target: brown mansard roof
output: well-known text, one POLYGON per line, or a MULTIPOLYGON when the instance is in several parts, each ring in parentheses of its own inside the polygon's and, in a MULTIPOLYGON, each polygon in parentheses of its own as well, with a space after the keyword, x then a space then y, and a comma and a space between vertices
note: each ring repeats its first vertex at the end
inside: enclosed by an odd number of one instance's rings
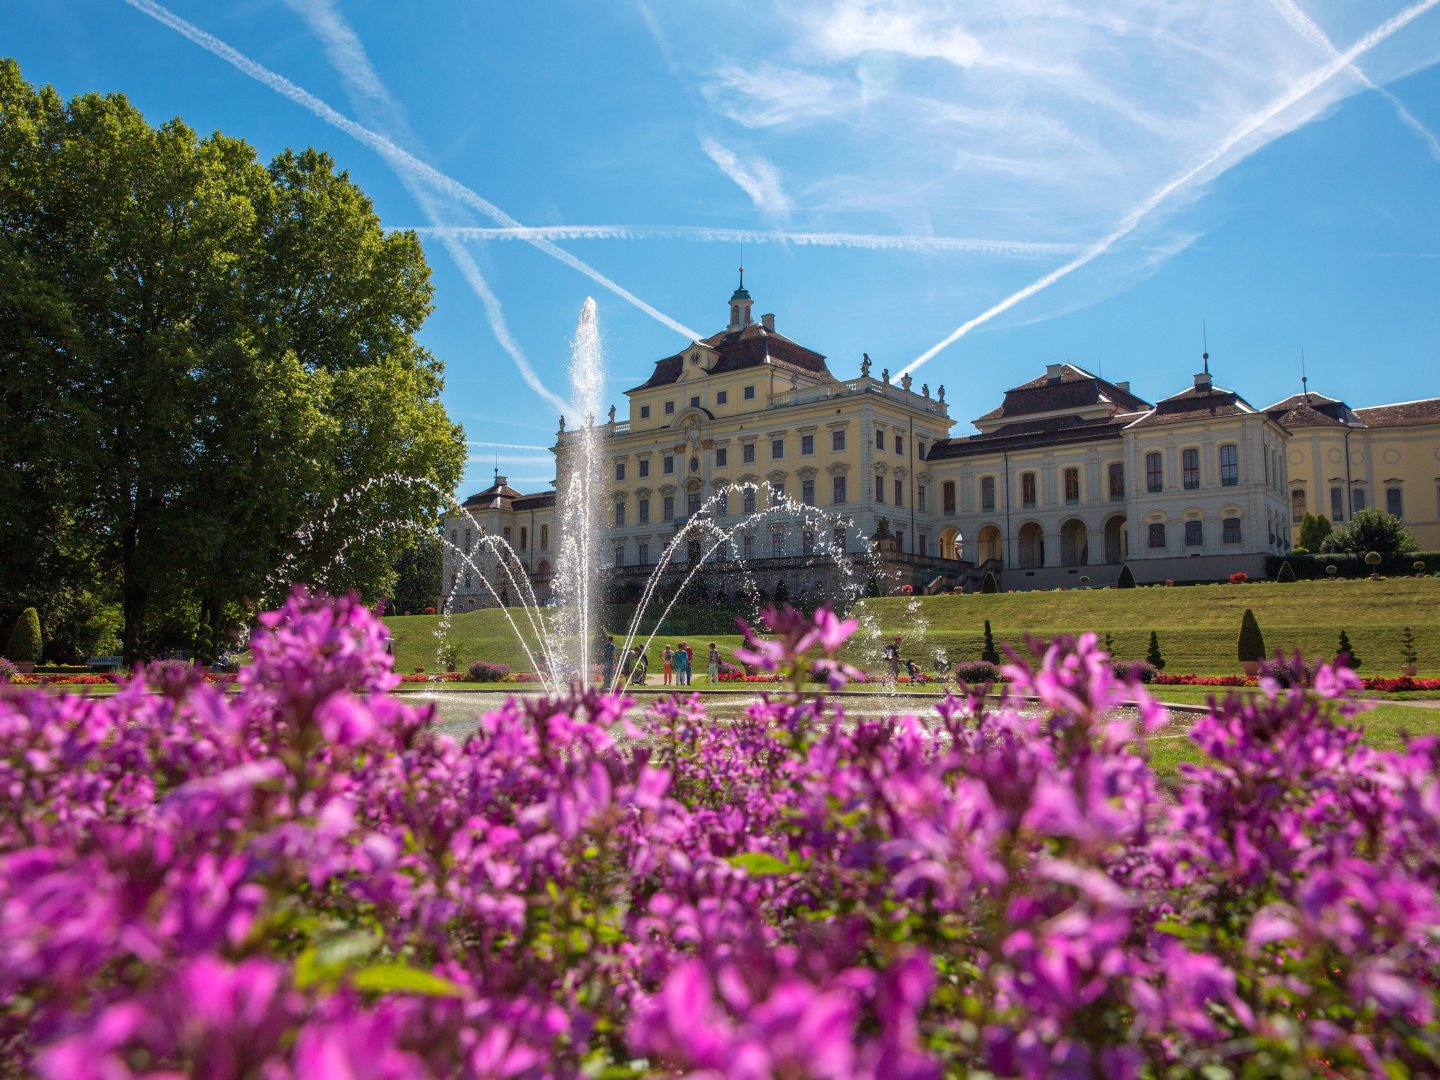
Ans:
POLYGON ((1440 397, 1409 402, 1355 409, 1354 414, 1368 427, 1410 426, 1440 423, 1440 397))
POLYGON ((1289 429, 1324 426, 1342 426, 1356 422, 1354 414, 1344 402, 1315 392, 1293 395, 1264 409, 1270 417, 1289 429))
POLYGON ((1180 393, 1161 400, 1147 413, 1131 425, 1136 428, 1156 426, 1210 418, 1258 413, 1256 409, 1247 402, 1234 390, 1207 384, 1202 386, 1193 386, 1180 393))
MULTIPOLYGON (((751 323, 737 331, 723 331, 699 341, 720 354, 708 373, 713 375, 763 365, 768 357, 775 366, 799 370, 828 382, 836 381, 825 364, 825 357, 758 323, 751 323)), ((688 349, 656 362, 655 370, 647 381, 625 393, 668 385, 678 381, 688 349)))
POLYGON ((1122 431, 1137 414, 1125 413, 1110 417, 1090 419, 1060 417, 1039 421, 1011 424, 998 431, 936 442, 925 457, 927 461, 955 458, 1098 441, 1120 440, 1122 431))
POLYGON ((463 509, 477 509, 492 508, 518 510, 528 510, 539 509, 555 505, 556 495, 554 490, 526 495, 509 486, 504 477, 500 477, 492 486, 467 498, 461 505, 463 509))
POLYGON ((1059 377, 1042 376, 1007 390, 1001 406, 979 417, 977 422, 1013 418, 1068 409, 1078 409, 1102 403, 1102 398, 1116 407, 1115 411, 1137 411, 1149 408, 1149 403, 1130 392, 1074 365, 1062 364, 1059 377))

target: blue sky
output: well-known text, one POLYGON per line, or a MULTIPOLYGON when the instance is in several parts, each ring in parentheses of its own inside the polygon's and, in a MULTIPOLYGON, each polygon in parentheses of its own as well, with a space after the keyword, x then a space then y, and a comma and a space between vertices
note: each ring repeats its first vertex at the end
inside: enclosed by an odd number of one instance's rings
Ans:
POLYGON ((1183 388, 1198 365, 1204 326, 1216 378, 1262 406, 1298 389, 1303 349, 1312 387, 1364 406, 1440 393, 1440 0, 1087 0, 1083 3, 820 0, 494 4, 376 0, 171 0, 6 0, 0 52, 65 93, 123 91, 156 123, 178 114, 196 128, 246 138, 264 158, 289 145, 326 147, 372 197, 386 226, 421 228, 438 293, 423 339, 447 364, 446 404, 474 444, 462 495, 488 484, 495 461, 519 488, 537 490, 553 475, 547 452, 567 390, 568 343, 585 296, 597 298, 615 403, 658 359, 723 326, 742 246, 756 312, 775 312, 778 330, 825 354, 838 377, 853 375, 862 356, 946 390, 957 432, 1049 362, 1072 360, 1155 399, 1183 388))

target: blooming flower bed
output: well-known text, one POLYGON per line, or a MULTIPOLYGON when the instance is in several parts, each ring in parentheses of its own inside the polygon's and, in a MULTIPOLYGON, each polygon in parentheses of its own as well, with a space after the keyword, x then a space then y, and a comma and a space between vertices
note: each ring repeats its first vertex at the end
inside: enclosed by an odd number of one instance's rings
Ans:
POLYGON ((1322 666, 1312 687, 1229 699, 1190 732, 1206 757, 1163 796, 1144 756, 1144 736, 1169 720, 1137 684, 1120 683, 1090 635, 1004 667, 1015 691, 1039 699, 1038 710, 946 698, 926 725, 909 716, 836 724, 842 706, 807 693, 816 663, 834 690, 854 673, 837 655, 852 626, 828 613, 772 615, 775 640, 750 643, 740 658, 781 678, 737 720, 711 724, 698 704, 667 699, 648 715, 591 690, 560 700, 512 699, 461 745, 428 729, 432 710, 398 701, 382 625, 358 602, 295 597, 264 621, 234 696, 178 671, 153 671, 106 699, 6 690, 0 706, 0 1073, 64 1077, 159 1075, 310 1077, 707 1075, 924 1078, 952 1074, 1125 1076, 1193 1073, 1208 1064, 1237 1075, 1426 1074, 1440 1051, 1435 1024, 1440 824, 1437 739, 1414 740, 1402 753, 1367 750, 1353 725, 1355 674, 1322 666), (1117 720, 1113 705, 1134 695, 1139 716, 1117 720))

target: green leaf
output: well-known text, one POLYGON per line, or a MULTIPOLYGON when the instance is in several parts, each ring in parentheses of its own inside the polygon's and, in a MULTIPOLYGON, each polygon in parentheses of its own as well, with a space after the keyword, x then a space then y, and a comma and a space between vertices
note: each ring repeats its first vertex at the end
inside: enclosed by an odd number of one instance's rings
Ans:
POLYGON ((383 993, 392 992, 411 993, 432 996, 465 996, 469 993, 465 988, 449 980, 422 969, 398 963, 380 963, 358 970, 353 977, 353 984, 357 989, 383 993))
POLYGON ((337 935, 305 949, 296 959, 294 971, 295 984, 301 990, 319 982, 334 981, 348 967, 370 955, 379 947, 380 940, 376 935, 360 932, 337 935))
POLYGON ((763 852, 746 852, 730 857, 727 861, 732 865, 754 876, 771 876, 790 872, 791 867, 773 855, 763 852))

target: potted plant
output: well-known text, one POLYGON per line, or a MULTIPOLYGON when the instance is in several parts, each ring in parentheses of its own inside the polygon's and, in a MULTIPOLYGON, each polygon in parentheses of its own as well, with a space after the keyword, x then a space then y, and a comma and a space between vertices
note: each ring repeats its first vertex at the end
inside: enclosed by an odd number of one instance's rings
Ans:
POLYGON ((1403 629, 1400 641, 1401 649, 1401 657, 1403 662, 1402 675, 1412 678, 1418 673, 1418 654, 1415 647, 1412 629, 1406 625, 1403 629))
POLYGON ((1378 568, 1382 562, 1382 557, 1378 551, 1368 551, 1364 557, 1364 562, 1371 569, 1370 577, 1373 579, 1378 577, 1378 568))
POLYGON ((1246 675, 1253 676, 1258 673, 1260 664, 1264 660, 1266 652, 1262 633, 1252 609, 1246 608, 1243 616, 1237 644, 1238 658, 1246 675))

